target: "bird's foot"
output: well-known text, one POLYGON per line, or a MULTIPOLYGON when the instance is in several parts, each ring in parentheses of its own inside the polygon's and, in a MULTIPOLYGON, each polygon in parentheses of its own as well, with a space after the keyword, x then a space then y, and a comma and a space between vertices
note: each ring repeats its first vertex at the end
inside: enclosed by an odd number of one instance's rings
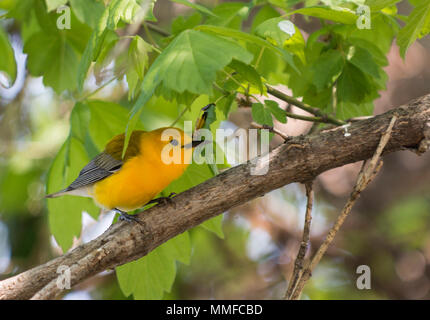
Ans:
POLYGON ((175 192, 171 192, 167 197, 160 197, 152 200, 147 203, 146 205, 153 204, 153 203, 160 204, 165 204, 170 203, 172 202, 172 198, 177 194, 175 192))
POLYGON ((119 219, 120 221, 135 222, 142 224, 142 222, 137 216, 129 214, 119 209, 115 208, 113 210, 117 213, 121 214, 120 215, 119 219))

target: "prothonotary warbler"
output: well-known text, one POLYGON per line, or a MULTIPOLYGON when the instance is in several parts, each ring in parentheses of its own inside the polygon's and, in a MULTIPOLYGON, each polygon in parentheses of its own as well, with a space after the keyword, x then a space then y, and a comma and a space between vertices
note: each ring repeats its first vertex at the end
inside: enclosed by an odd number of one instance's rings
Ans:
MULTIPOLYGON (((125 134, 121 134, 114 137, 108 142, 103 152, 90 161, 80 172, 78 177, 66 188, 60 191, 47 195, 46 198, 52 198, 64 195, 74 195, 92 198, 98 206, 106 210, 113 210, 120 213, 120 220, 136 220, 134 216, 126 213, 153 202, 158 202, 157 199, 151 200, 172 182, 181 176, 191 161, 193 148, 202 142, 194 140, 180 129, 171 127, 166 127, 147 132, 139 130, 133 130, 123 160, 122 156, 125 134), (170 155, 175 153, 180 155, 179 161, 171 159, 170 163, 162 158, 167 156, 165 150, 170 151, 170 155), (167 129, 175 129, 177 139, 173 138, 174 134, 163 141, 163 131, 166 135, 167 129), (167 149, 165 147, 170 144, 167 149)), ((204 126, 209 105, 203 109, 204 113, 197 123, 196 130, 204 126)))

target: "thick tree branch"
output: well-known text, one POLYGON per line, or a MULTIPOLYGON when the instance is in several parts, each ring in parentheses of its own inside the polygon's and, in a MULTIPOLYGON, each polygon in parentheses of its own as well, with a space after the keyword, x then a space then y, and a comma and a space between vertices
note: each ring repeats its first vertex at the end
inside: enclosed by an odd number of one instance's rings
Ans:
POLYGON ((96 239, 80 246, 70 252, 47 263, 0 282, 0 299, 28 299, 39 293, 35 298, 53 298, 62 292, 53 284, 57 276, 57 269, 61 264, 71 267, 71 282, 72 286, 104 270, 109 269, 144 256, 169 239, 227 210, 292 182, 307 182, 326 170, 372 157, 378 145, 381 135, 386 129, 394 114, 398 119, 393 128, 391 138, 385 148, 384 153, 392 152, 408 148, 425 150, 429 143, 422 143, 429 136, 423 133, 428 131, 427 127, 430 117, 430 94, 403 106, 373 118, 353 123, 348 129, 348 136, 342 127, 322 131, 315 135, 293 138, 272 151, 269 158, 263 157, 232 168, 209 180, 176 196, 172 202, 150 208, 139 215, 145 226, 123 222, 111 226, 106 232, 96 239), (270 167, 266 174, 252 175, 251 170, 263 169, 267 163, 270 167))

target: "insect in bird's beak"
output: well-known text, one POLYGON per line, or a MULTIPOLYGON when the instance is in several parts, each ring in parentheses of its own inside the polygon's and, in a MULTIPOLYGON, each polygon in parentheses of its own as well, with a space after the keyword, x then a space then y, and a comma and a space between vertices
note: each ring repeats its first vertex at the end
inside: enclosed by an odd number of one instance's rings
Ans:
POLYGON ((202 143, 206 141, 204 140, 193 140, 192 142, 182 146, 182 148, 186 148, 184 149, 190 148, 194 148, 201 144, 202 143))
MULTIPOLYGON (((201 109, 203 112, 202 116, 200 117, 196 123, 196 126, 194 131, 193 136, 195 136, 195 133, 205 125, 208 116, 208 112, 209 108, 213 107, 216 105, 214 103, 210 103, 201 109)), ((182 146, 182 148, 194 148, 201 144, 202 143, 206 141, 204 140, 192 140, 192 142, 182 146)))

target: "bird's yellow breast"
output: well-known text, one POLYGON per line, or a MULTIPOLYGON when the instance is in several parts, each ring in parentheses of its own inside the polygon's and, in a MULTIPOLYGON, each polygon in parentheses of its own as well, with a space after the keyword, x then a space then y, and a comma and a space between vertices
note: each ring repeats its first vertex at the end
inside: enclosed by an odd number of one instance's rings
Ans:
POLYGON ((111 209, 116 208, 125 211, 130 211, 141 207, 147 203, 163 190, 174 180, 180 177, 188 166, 184 161, 178 164, 165 164, 161 158, 161 150, 160 139, 154 136, 152 132, 144 134, 140 142, 140 150, 142 150, 138 155, 127 160, 123 165, 120 170, 108 177, 94 184, 92 194, 95 201, 101 206, 107 209, 111 209))

